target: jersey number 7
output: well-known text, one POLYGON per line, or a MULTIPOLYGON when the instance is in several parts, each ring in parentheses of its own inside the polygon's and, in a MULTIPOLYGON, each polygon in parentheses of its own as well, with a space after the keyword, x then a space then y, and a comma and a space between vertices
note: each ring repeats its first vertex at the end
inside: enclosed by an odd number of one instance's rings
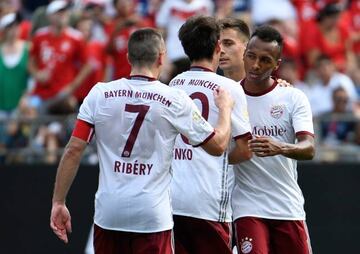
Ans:
POLYGON ((126 104, 125 107, 125 111, 128 112, 134 113, 138 113, 137 118, 136 116, 135 122, 128 138, 125 145, 122 153, 122 157, 130 157, 133 147, 138 135, 140 129, 146 115, 150 107, 151 106, 143 105, 136 105, 126 104))

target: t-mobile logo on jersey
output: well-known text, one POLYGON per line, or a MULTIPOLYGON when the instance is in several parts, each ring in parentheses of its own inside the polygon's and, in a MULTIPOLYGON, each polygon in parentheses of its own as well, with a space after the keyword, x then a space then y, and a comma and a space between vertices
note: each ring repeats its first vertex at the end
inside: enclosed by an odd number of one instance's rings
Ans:
POLYGON ((252 135, 265 136, 282 136, 286 133, 286 129, 279 127, 275 125, 270 125, 272 126, 254 126, 253 128, 252 135))

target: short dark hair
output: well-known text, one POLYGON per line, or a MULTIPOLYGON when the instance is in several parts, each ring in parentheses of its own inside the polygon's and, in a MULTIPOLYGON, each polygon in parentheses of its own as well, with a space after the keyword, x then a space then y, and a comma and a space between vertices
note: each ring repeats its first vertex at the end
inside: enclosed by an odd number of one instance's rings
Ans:
POLYGON ((250 29, 246 22, 242 20, 237 18, 230 17, 228 18, 221 19, 218 21, 221 29, 233 29, 235 30, 245 37, 246 41, 250 39, 250 29))
POLYGON ((136 31, 131 35, 128 44, 128 58, 131 65, 140 66, 140 67, 149 65, 155 62, 160 52, 164 46, 164 44, 162 36, 159 32, 154 29, 150 28, 144 28, 136 31))
POLYGON ((279 48, 279 57, 280 57, 283 46, 283 38, 279 32, 278 31, 278 30, 268 25, 263 25, 259 27, 258 27, 253 34, 252 34, 250 39, 256 36, 256 37, 265 42, 275 42, 278 44, 279 48))
POLYGON ((325 54, 321 54, 316 58, 315 62, 317 66, 318 66, 323 63, 333 63, 331 58, 327 55, 325 54))
POLYGON ((181 27, 178 35, 185 52, 191 61, 195 60, 208 59, 212 59, 217 43, 220 37, 220 28, 214 17, 206 16, 195 16, 188 19, 181 27))

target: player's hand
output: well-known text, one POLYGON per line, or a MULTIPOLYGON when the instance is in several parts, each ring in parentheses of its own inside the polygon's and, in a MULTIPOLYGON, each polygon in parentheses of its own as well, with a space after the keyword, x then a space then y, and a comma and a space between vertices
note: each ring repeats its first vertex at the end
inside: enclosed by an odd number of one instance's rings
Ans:
POLYGON ((220 109, 228 109, 226 108, 232 109, 234 105, 234 101, 232 97, 229 92, 222 88, 217 88, 219 89, 214 90, 214 98, 216 106, 220 109))
POLYGON ((39 82, 39 83, 43 83, 47 82, 50 78, 50 71, 47 69, 43 70, 41 70, 37 71, 35 77, 34 75, 35 80, 39 82))
POLYGON ((278 142, 266 136, 254 136, 254 138, 248 141, 249 148, 256 156, 260 157, 264 157, 277 155, 281 154, 281 143, 278 142))
POLYGON ((65 204, 61 204, 54 202, 52 207, 50 221, 50 226, 55 234, 63 241, 68 244, 68 233, 71 233, 72 229, 71 228, 71 217, 69 212, 65 204))
POLYGON ((277 82, 280 87, 292 87, 294 86, 287 81, 282 79, 277 79, 277 82))

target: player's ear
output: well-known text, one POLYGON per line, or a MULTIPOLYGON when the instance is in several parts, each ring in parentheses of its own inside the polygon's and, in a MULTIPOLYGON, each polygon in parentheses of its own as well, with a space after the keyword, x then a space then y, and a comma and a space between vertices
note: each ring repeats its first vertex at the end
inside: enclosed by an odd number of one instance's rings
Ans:
POLYGON ((215 52, 218 53, 222 52, 221 51, 221 47, 220 40, 217 40, 215 48, 215 52))
POLYGON ((278 70, 279 67, 281 63, 282 59, 280 57, 278 60, 277 58, 276 68, 275 66, 274 71, 278 70))
POLYGON ((129 56, 127 52, 126 56, 128 63, 131 65, 129 58, 129 56))

